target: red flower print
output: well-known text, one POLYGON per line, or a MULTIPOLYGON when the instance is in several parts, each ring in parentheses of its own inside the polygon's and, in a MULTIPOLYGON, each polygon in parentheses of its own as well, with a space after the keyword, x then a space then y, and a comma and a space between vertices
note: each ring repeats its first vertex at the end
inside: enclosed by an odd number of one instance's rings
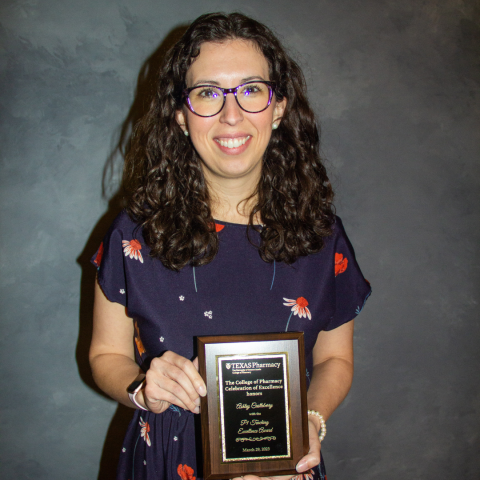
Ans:
POLYGON ((143 263, 143 258, 140 252, 141 248, 142 248, 140 243, 138 240, 134 239, 130 241, 124 240, 122 242, 123 249, 125 256, 129 256, 131 259, 134 258, 142 263, 143 263))
POLYGON ((213 223, 209 223, 209 227, 213 229, 214 226, 215 230, 217 233, 224 229, 226 227, 223 225, 219 224, 212 222, 213 223))
POLYGON ((342 273, 347 269, 348 263, 348 259, 343 257, 343 254, 339 253, 335 253, 335 276, 342 273))
POLYGON ((103 241, 100 245, 95 258, 94 263, 99 269, 101 262, 104 250, 103 243, 103 241))
POLYGON ((195 473, 194 472, 193 468, 192 468, 185 464, 186 465, 179 464, 177 469, 177 473, 178 473, 182 480, 195 480, 196 478, 193 474, 195 473))
POLYGON ((311 321, 311 313, 307 307, 309 303, 304 297, 300 297, 295 300, 284 298, 285 302, 288 302, 283 304, 286 306, 292 306, 291 310, 294 314, 299 316, 300 318, 304 317, 306 318, 308 317, 311 321))
POLYGON ((311 320, 312 317, 310 312, 307 307, 309 303, 304 297, 300 297, 295 300, 283 298, 286 303, 283 304, 286 306, 292 307, 285 331, 289 331, 288 330, 289 323, 292 315, 298 315, 300 319, 303 317, 311 320))
POLYGON ((146 350, 144 346, 142 341, 141 341, 139 329, 137 322, 136 321, 134 325, 135 329, 135 333, 136 332, 134 337, 138 352, 140 356, 146 353, 146 350))
POLYGON ((149 435, 150 430, 150 426, 148 422, 144 421, 142 417, 140 417, 140 421, 139 424, 141 427, 141 434, 140 432, 141 437, 143 437, 148 446, 151 446, 151 441, 149 435))
POLYGON ((314 476, 314 473, 312 469, 309 470, 294 477, 290 480, 313 480, 314 476))

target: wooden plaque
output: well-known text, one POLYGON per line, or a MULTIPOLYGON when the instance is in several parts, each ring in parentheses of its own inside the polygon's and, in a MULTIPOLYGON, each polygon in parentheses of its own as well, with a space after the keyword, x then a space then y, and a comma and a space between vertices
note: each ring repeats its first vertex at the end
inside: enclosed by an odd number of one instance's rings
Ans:
POLYGON ((288 332, 264 334, 198 337, 199 371, 207 386, 207 395, 201 399, 202 442, 205 480, 225 479, 250 474, 261 476, 296 474, 295 465, 309 450, 307 419, 306 384, 303 333, 288 332))

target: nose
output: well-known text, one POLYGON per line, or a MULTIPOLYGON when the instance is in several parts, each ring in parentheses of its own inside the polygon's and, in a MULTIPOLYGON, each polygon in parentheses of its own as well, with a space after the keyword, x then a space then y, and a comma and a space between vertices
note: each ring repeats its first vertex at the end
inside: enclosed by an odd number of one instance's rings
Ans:
POLYGON ((232 126, 237 124, 243 120, 243 110, 239 106, 235 98, 233 93, 227 93, 224 106, 220 114, 220 123, 225 123, 232 126))

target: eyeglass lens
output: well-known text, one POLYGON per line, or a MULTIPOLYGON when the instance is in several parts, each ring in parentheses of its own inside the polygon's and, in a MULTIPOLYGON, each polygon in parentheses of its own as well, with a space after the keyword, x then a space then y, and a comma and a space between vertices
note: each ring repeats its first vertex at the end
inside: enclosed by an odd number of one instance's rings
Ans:
MULTIPOLYGON (((200 86, 193 89, 189 94, 189 103, 194 112, 202 116, 212 116, 220 112, 223 106, 224 98, 222 90, 213 86, 200 86)), ((260 82, 242 85, 238 88, 236 97, 241 108, 250 113, 256 113, 265 109, 268 105, 270 98, 270 89, 268 85, 260 82)))

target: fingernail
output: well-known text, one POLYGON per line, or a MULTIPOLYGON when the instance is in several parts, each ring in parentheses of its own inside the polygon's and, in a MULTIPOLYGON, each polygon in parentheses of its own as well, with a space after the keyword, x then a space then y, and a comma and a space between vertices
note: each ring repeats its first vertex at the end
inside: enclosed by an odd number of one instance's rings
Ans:
POLYGON ((198 405, 194 410, 193 412, 197 414, 201 413, 200 412, 200 408, 198 405))
POLYGON ((197 406, 199 406, 201 402, 200 397, 197 397, 194 402, 197 406))
POLYGON ((305 469, 306 463, 304 462, 299 462, 296 467, 297 472, 299 472, 299 473, 304 471, 305 469))
POLYGON ((204 386, 200 386, 198 389, 198 391, 199 395, 203 397, 204 396, 206 395, 206 390, 204 386))

